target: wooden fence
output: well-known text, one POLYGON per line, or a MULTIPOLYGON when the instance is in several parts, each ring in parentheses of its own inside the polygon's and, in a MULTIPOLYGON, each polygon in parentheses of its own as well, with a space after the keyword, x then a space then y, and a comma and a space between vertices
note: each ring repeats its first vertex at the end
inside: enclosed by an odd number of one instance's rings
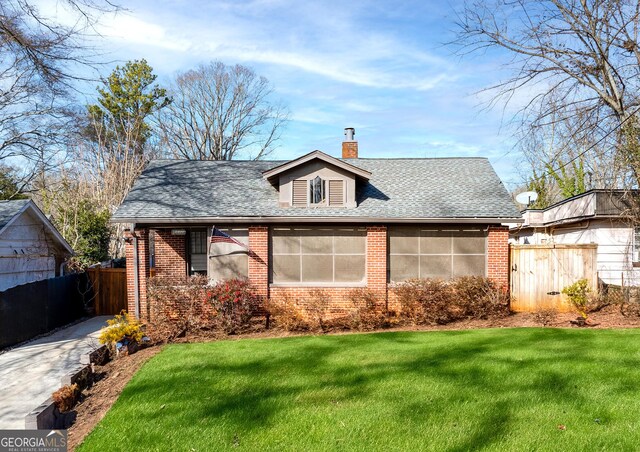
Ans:
POLYGON ((574 245, 548 244, 550 245, 511 245, 510 250, 511 279, 512 311, 521 312, 534 312, 544 309, 554 309, 560 312, 567 312, 573 310, 565 295, 561 293, 564 288, 583 278, 588 280, 592 289, 597 290, 597 244, 574 245))
POLYGON ((126 269, 122 268, 91 268, 87 270, 93 287, 95 295, 95 304, 96 315, 114 315, 119 314, 122 309, 127 310, 127 304, 126 269))

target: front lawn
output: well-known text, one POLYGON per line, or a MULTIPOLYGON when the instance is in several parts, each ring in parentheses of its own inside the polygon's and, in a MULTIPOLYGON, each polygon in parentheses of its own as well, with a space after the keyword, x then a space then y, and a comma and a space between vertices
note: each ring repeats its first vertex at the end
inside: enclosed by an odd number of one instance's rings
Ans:
POLYGON ((108 414, 81 446, 80 451, 132 451, 136 450, 209 451, 238 447, 245 450, 466 450, 483 448, 493 450, 636 450, 640 442, 640 330, 497 329, 438 332, 403 332, 228 341, 200 344, 172 345, 150 360, 130 382, 108 414))

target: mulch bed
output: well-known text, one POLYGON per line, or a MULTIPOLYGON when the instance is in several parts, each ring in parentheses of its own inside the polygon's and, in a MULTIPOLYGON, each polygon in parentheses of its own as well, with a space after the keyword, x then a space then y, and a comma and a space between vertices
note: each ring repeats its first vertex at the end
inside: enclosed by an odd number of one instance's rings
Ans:
POLYGON ((109 362, 103 366, 96 366, 95 370, 97 377, 97 382, 83 392, 81 401, 75 408, 77 415, 76 421, 68 430, 68 450, 73 451, 93 429, 100 421, 115 402, 126 385, 133 376, 147 360, 161 351, 161 347, 157 346, 140 350, 136 353, 109 362))
MULTIPOLYGON (((110 362, 103 366, 96 366, 98 380, 94 385, 83 392, 82 401, 76 406, 77 418, 75 423, 68 431, 68 446, 70 451, 74 450, 101 420, 120 395, 124 387, 146 361, 161 351, 162 346, 153 346, 110 362)), ((570 322, 577 318, 576 313, 559 313, 547 316, 543 319, 540 315, 529 313, 516 313, 503 318, 480 320, 463 320, 444 325, 425 325, 406 327, 389 328, 380 331, 418 331, 441 330, 458 330, 488 328, 535 327, 540 326, 578 328, 570 322)), ((589 327, 601 329, 606 328, 640 328, 640 315, 622 316, 619 306, 608 306, 589 315, 589 327)), ((262 330, 250 333, 223 337, 226 339, 257 338, 269 338, 305 335, 314 333, 292 333, 275 330, 262 330)), ((221 339, 212 337, 210 333, 200 335, 188 335, 175 342, 203 342, 221 339)), ((354 331, 336 331, 331 334, 352 334, 354 331)))

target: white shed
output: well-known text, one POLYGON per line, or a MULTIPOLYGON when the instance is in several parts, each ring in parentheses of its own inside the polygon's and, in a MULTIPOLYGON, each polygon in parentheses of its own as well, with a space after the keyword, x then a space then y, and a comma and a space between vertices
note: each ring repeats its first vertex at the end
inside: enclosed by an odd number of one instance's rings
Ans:
POLYGON ((524 224, 511 226, 510 239, 511 243, 536 245, 547 244, 597 244, 597 268, 599 280, 605 284, 622 285, 640 285, 640 229, 634 227, 629 215, 631 205, 626 200, 628 192, 613 190, 591 190, 584 193, 561 201, 544 209, 528 209, 523 212, 524 224))
POLYGON ((0 201, 0 291, 22 284, 54 277, 60 275, 60 268, 64 261, 74 253, 69 244, 34 202, 30 200, 11 200, 9 201, 0 201))

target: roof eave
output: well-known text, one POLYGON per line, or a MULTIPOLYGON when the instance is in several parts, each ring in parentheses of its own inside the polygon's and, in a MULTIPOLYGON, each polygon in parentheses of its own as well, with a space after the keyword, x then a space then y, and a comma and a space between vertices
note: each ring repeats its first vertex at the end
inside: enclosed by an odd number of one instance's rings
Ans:
POLYGON ((261 216, 225 217, 216 217, 153 218, 135 217, 112 218, 110 222, 114 224, 123 223, 167 225, 186 224, 197 224, 220 223, 228 224, 251 223, 280 224, 314 223, 318 222, 337 223, 420 223, 426 224, 433 223, 456 224, 454 223, 471 224, 523 223, 524 219, 517 217, 449 217, 431 218, 409 217, 354 217, 342 216, 338 217, 280 216, 275 217, 261 216))

